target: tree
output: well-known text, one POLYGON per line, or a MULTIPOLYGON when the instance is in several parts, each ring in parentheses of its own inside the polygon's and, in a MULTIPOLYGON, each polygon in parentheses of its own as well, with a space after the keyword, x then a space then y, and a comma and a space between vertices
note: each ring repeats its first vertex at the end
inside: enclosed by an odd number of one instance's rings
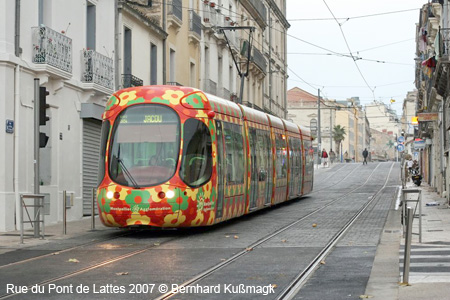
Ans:
POLYGON ((386 145, 386 147, 387 145, 390 150, 394 145, 395 145, 393 141, 391 140, 389 140, 386 145))
POLYGON ((340 156, 340 146, 341 142, 345 139, 346 131, 344 126, 341 127, 341 125, 335 125, 333 129, 333 138, 337 145, 337 154, 339 158, 340 156))

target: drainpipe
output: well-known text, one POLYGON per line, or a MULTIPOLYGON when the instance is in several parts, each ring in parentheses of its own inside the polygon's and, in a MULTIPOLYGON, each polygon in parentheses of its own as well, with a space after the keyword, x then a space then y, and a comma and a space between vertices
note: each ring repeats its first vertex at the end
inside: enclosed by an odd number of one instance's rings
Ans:
POLYGON ((114 71, 115 75, 114 84, 114 90, 118 90, 120 85, 120 72, 119 67, 120 53, 119 49, 120 45, 119 40, 119 35, 120 31, 119 24, 119 10, 121 10, 121 7, 119 8, 118 0, 115 0, 114 3, 114 47, 114 71))
POLYGON ((16 0, 15 11, 15 54, 18 58, 19 57, 21 52, 20 45, 20 0, 16 0))
MULTIPOLYGON (((17 64, 14 71, 15 80, 14 85, 14 121, 16 125, 14 129, 14 171, 13 176, 14 192, 16 201, 15 210, 16 220, 15 225, 15 229, 18 230, 18 226, 22 223, 20 212, 21 206, 21 201, 19 191, 19 125, 20 93, 20 66, 17 64)), ((20 0, 16 0, 15 23, 15 54, 18 58, 20 54, 20 0)))
POLYGON ((15 77, 14 90, 15 88, 14 97, 14 121, 16 125, 14 127, 14 173, 13 177, 14 185, 14 191, 16 202, 16 220, 15 229, 18 230, 19 226, 22 222, 20 211, 21 209, 21 201, 19 191, 19 140, 20 142, 19 135, 19 119, 20 113, 19 115, 20 103, 20 66, 17 64, 15 68, 15 77))
MULTIPOLYGON (((167 44, 166 46, 167 38, 168 37, 164 37, 162 42, 163 50, 163 71, 162 69, 163 75, 163 85, 166 85, 167 81, 167 74, 166 70, 167 64, 166 66, 167 57, 166 52, 167 44)), ((163 31, 166 32, 167 30, 167 22, 166 17, 167 19, 166 12, 166 0, 163 0, 162 3, 163 7, 162 8, 162 21, 163 31)))

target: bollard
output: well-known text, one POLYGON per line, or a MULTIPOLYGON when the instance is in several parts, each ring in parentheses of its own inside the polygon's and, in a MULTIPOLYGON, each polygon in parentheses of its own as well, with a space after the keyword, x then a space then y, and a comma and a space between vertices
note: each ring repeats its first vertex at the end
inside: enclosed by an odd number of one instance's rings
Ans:
POLYGON ((403 282, 404 284, 408 284, 409 279, 410 261, 410 257, 412 233, 413 213, 413 209, 410 207, 407 208, 406 216, 406 220, 407 224, 406 233, 405 244, 404 255, 403 276, 403 282))
POLYGON ((92 190, 92 200, 91 217, 91 230, 94 230, 95 228, 95 206, 96 190, 94 187, 92 190))
POLYGON ((67 218, 66 211, 66 197, 67 193, 66 190, 63 190, 63 233, 65 236, 67 232, 66 223, 67 220, 65 219, 67 218))
POLYGON ((422 243, 422 194, 420 190, 418 199, 419 211, 419 243, 422 243))

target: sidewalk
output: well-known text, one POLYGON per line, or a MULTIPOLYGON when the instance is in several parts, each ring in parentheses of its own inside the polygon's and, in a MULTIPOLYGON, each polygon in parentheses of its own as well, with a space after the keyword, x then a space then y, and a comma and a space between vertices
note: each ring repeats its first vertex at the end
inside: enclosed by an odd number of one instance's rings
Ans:
POLYGON ((20 244, 20 230, 9 232, 0 232, 0 254, 19 249, 22 249, 40 245, 44 245, 52 241, 60 240, 64 240, 91 234, 95 236, 95 232, 100 232, 106 230, 114 230, 114 229, 103 226, 97 216, 95 219, 95 229, 91 231, 91 217, 86 217, 80 220, 70 221, 67 222, 66 231, 66 235, 63 234, 63 227, 62 223, 51 224, 45 226, 45 239, 32 237, 33 233, 33 230, 25 230, 23 244, 20 244))
MULTIPOLYGON (((413 300, 431 299, 436 300, 450 299, 450 242, 450 210, 445 198, 442 198, 428 186, 424 182, 419 188, 411 182, 407 182, 406 189, 420 189, 422 193, 422 242, 419 243, 419 211, 417 207, 416 216, 413 221, 410 267, 408 285, 403 284, 403 273, 404 244, 405 240, 402 236, 401 213, 401 208, 397 210, 392 209, 388 216, 377 251, 371 275, 368 282, 365 295, 374 299, 413 300)), ((414 207, 415 204, 410 202, 408 206, 414 207)))

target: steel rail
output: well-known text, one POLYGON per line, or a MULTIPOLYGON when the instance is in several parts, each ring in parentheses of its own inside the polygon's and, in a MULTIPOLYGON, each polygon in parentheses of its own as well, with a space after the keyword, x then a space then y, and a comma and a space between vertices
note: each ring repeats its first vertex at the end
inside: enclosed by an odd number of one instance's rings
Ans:
MULTIPOLYGON (((166 241, 159 242, 158 245, 153 244, 137 250, 132 251, 116 257, 109 259, 103 261, 84 268, 55 277, 42 281, 38 283, 31 284, 27 286, 29 290, 30 288, 36 286, 41 286, 49 284, 58 281, 76 276, 84 273, 107 265, 130 257, 143 253, 151 249, 170 242, 178 238, 174 238, 166 241)), ((0 299, 6 299, 23 294, 19 292, 20 293, 11 293, 0 295, 0 299)))
MULTIPOLYGON (((311 212, 292 223, 279 229, 267 236, 255 242, 226 260, 208 269, 194 277, 178 285, 179 289, 180 288, 191 285, 205 278, 226 266, 234 262, 245 255, 249 253, 256 247, 260 245, 292 227, 309 217, 319 212, 338 201, 344 198, 351 193, 367 184, 380 164, 378 164, 371 173, 368 177, 366 181, 362 184, 343 195, 331 201, 327 204, 311 212)), ((178 291, 170 291, 154 299, 159 300, 168 299, 178 294, 178 291)))
POLYGON ((336 244, 345 234, 352 226, 356 221, 367 209, 377 198, 378 195, 385 189, 394 165, 394 163, 392 163, 388 176, 387 176, 384 184, 371 198, 367 203, 363 205, 353 217, 338 231, 328 243, 310 263, 285 289, 278 297, 277 300, 281 300, 292 299, 299 291, 310 275, 314 272, 317 267, 325 257, 329 254, 336 244))
MULTIPOLYGON (((341 179, 335 183, 333 183, 322 188, 313 190, 312 192, 307 195, 309 195, 313 194, 328 188, 334 186, 339 183, 341 182, 350 176, 353 172, 357 170, 361 165, 358 165, 357 167, 352 170, 346 175, 341 179)), ((324 179, 325 180, 335 174, 333 172, 331 175, 324 179)), ((343 167, 337 170, 340 172, 343 167)))
MULTIPOLYGON (((53 252, 22 260, 3 265, 0 265, 0 269, 29 262, 56 255, 78 249, 87 246, 89 246, 116 239, 136 233, 138 231, 131 231, 129 232, 123 233, 113 237, 97 240, 85 243, 72 247, 53 252)), ((356 168, 349 173, 349 174, 339 181, 336 183, 338 183, 342 181, 350 175, 356 168)), ((317 192, 326 188, 330 186, 328 186, 323 188, 316 191, 312 191, 310 194, 317 192)), ((334 173, 329 175, 326 179, 330 177, 334 174, 334 173)), ((342 167, 337 170, 344 168, 342 167)))
POLYGON ((120 234, 116 236, 102 239, 98 240, 95 240, 75 246, 45 254, 30 258, 21 260, 0 266, 0 269, 13 266, 32 261, 41 259, 47 257, 57 255, 87 246, 89 246, 116 239, 133 234, 134 232, 130 231, 132 232, 128 232, 120 234))

